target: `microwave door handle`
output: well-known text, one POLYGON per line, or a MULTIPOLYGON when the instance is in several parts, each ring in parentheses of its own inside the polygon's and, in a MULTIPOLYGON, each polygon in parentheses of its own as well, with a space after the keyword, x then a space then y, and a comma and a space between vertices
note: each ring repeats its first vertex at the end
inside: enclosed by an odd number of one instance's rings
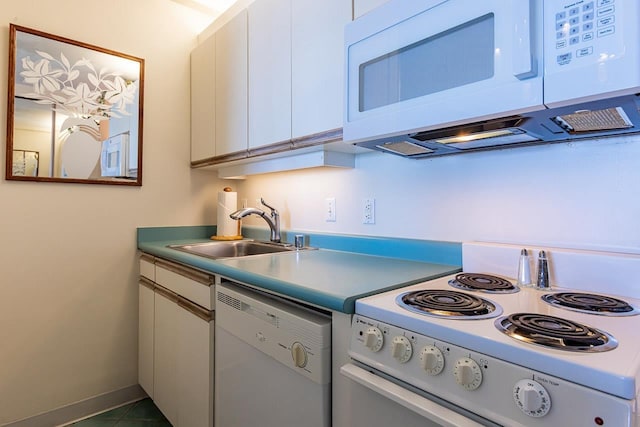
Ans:
POLYGON ((531 19, 530 4, 529 0, 524 1, 520 0, 511 2, 514 8, 512 16, 514 16, 514 32, 512 37, 513 61, 513 73, 515 77, 521 80, 533 77, 537 75, 537 65, 535 59, 532 55, 531 30, 532 24, 531 19))

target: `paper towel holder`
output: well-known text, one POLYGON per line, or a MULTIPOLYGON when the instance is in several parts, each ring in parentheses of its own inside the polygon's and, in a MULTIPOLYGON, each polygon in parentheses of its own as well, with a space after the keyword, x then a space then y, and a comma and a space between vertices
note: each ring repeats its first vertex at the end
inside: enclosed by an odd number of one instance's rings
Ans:
MULTIPOLYGON (((235 235, 214 235, 209 238, 212 240, 226 241, 235 240, 242 240, 243 238, 241 231, 241 220, 236 220, 237 227, 236 230, 237 230, 235 235)), ((224 193, 229 193, 233 191, 231 187, 224 187, 223 190, 224 193)))

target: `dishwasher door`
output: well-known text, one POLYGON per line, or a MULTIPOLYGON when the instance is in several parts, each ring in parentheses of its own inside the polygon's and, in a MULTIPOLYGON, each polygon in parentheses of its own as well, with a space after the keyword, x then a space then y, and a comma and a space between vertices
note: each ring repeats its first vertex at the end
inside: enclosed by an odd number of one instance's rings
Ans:
POLYGON ((331 423, 330 389, 331 365, 331 320, 328 316, 291 302, 252 291, 241 285, 225 283, 216 287, 215 366, 215 426, 312 427, 328 427, 331 423))

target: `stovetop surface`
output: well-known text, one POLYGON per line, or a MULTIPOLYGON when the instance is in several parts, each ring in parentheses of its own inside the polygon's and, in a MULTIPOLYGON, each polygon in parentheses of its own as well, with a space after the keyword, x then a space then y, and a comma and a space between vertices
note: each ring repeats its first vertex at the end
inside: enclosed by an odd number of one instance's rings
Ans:
MULTIPOLYGON (((546 290, 521 286, 519 293, 494 294, 456 289, 447 283, 456 275, 449 276, 372 296, 356 301, 356 313, 386 323, 478 352, 589 387, 628 399, 636 398, 640 385, 640 341, 637 337, 640 329, 640 315, 628 316, 607 316, 596 314, 587 314, 553 306, 542 300, 542 296, 548 293, 560 292, 570 290, 557 287, 546 290), (583 353, 551 348, 519 341, 499 331, 494 324, 495 320, 514 313, 538 313, 570 320, 610 333, 618 342, 618 346, 611 350, 595 353, 583 353), (456 290, 486 299, 501 307, 503 312, 500 316, 492 318, 462 320, 430 316, 410 311, 396 303, 397 296, 403 293, 423 289, 456 290)), ((629 298, 616 296, 639 308, 640 301, 629 298)), ((600 292, 571 289, 572 291, 607 295, 600 292)))

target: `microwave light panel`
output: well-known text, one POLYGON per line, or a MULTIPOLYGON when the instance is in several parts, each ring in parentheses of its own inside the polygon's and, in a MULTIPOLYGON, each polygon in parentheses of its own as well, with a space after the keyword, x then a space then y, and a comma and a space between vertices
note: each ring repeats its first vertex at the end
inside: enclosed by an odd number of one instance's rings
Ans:
POLYGON ((514 135, 522 132, 518 130, 508 129, 502 129, 500 130, 495 130, 480 132, 464 135, 435 139, 434 142, 445 144, 470 142, 483 139, 499 137, 514 135))

